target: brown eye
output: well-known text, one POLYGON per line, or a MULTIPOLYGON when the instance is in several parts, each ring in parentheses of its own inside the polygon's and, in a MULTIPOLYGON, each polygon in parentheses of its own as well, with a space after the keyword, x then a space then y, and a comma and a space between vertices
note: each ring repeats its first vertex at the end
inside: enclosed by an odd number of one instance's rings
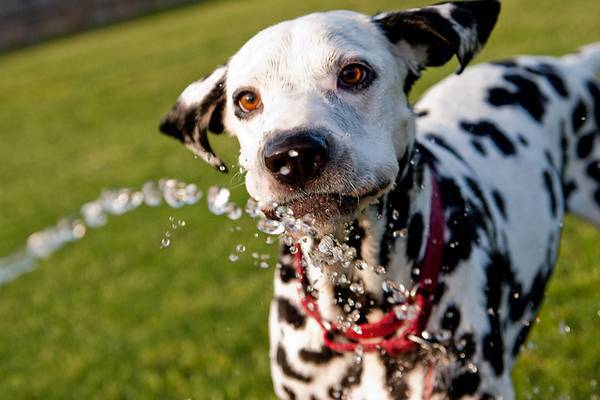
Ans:
POLYGON ((245 91, 239 95, 237 100, 238 104, 242 111, 248 113, 257 110, 262 104, 260 96, 256 93, 251 91, 245 91))
POLYGON ((361 85, 367 80, 369 73, 367 67, 361 64, 350 64, 342 69, 338 79, 341 86, 348 88, 354 88, 361 85))

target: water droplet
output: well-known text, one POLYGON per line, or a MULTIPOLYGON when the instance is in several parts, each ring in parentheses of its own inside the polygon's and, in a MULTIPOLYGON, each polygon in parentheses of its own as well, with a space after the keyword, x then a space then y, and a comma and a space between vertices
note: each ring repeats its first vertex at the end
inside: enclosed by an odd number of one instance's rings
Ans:
POLYGON ((102 205, 98 202, 92 202, 84 204, 81 208, 81 213, 84 219, 86 225, 93 228, 100 227, 106 224, 107 218, 103 211, 102 205))
POLYGON ((400 320, 414 320, 418 313, 419 309, 417 305, 402 304, 401 305, 395 306, 393 310, 396 316, 400 320))
POLYGON ((290 168, 286 165, 282 166, 278 171, 280 175, 284 175, 285 176, 289 174, 291 172, 290 168))
POLYGON ((529 340, 526 346, 528 350, 533 350, 537 349, 537 343, 535 341, 531 340, 529 340))
POLYGON ((387 271, 385 267, 381 265, 374 267, 374 271, 377 275, 381 275, 386 274, 387 271))
POLYGON ((356 269, 360 271, 365 270, 368 266, 367 262, 363 260, 355 260, 354 265, 356 269))
POLYGON ((142 193, 145 204, 151 207, 155 207, 159 206, 162 202, 162 194, 157 182, 153 181, 147 181, 142 187, 142 193))
POLYGON ((259 265, 261 269, 267 269, 269 268, 269 264, 267 262, 263 261, 259 263, 259 265))
POLYGON ((364 294, 365 288, 364 290, 364 286, 362 283, 354 282, 349 287, 352 292, 360 295, 363 294, 364 294))
POLYGON ((230 206, 227 211, 227 217, 231 220, 237 220, 241 218, 243 214, 242 209, 230 203, 230 206))
POLYGON ((406 238, 408 230, 405 228, 403 229, 394 231, 393 234, 394 237, 406 238))
POLYGON ((299 155, 298 151, 297 151, 293 149, 288 151, 288 155, 293 158, 297 157, 299 155))
POLYGON ((169 246, 171 243, 169 238, 165 237, 161 240, 161 248, 165 248, 169 246))
MULTIPOLYGON (((351 329, 357 334, 361 335, 363 333, 362 329, 359 325, 355 324, 351 326, 351 329)), ((360 316, 359 317, 360 319, 360 316)))
POLYGON ((561 322, 560 320, 559 329, 560 333, 564 335, 568 334, 571 332, 571 328, 563 319, 561 322))
POLYGON ((209 188, 207 197, 208 207, 210 212, 216 215, 222 215, 226 213, 229 209, 229 203, 230 191, 223 187, 217 186, 213 186, 209 188))
POLYGON ((292 246, 289 248, 289 252, 293 255, 294 255, 298 252, 298 248, 294 246, 292 246))
POLYGON ((242 244, 238 244, 236 247, 236 250, 238 253, 242 253, 246 251, 246 246, 242 244))
POLYGON ((472 363, 468 363, 466 367, 468 371, 469 371, 473 373, 477 373, 478 371, 478 369, 476 365, 472 363))
POLYGON ((288 207, 282 206, 278 206, 275 211, 275 215, 280 219, 291 218, 293 218, 293 210, 288 207))
POLYGON ((272 235, 280 235, 285 231, 285 227, 278 221, 266 219, 262 219, 258 222, 257 227, 261 232, 272 235))
POLYGON ((237 254, 233 254, 233 253, 229 255, 229 260, 232 262, 237 262, 239 260, 239 256, 237 254))
POLYGON ((394 220, 398 220, 398 219, 400 215, 399 211, 395 209, 392 212, 392 219, 394 220))

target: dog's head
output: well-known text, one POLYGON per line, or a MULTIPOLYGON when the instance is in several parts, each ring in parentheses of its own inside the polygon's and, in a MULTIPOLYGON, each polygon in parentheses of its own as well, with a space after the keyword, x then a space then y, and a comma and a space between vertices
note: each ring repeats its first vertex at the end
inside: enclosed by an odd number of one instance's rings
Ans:
POLYGON ((500 5, 496 0, 481 0, 441 4, 429 7, 370 16, 348 11, 336 11, 312 14, 269 27, 252 38, 223 66, 186 88, 160 126, 161 131, 178 139, 196 154, 223 172, 227 168, 211 149, 207 133, 231 132, 238 138, 240 145, 239 163, 246 172, 246 186, 249 193, 268 211, 276 205, 288 205, 297 217, 312 212, 323 231, 331 230, 336 223, 348 218, 359 208, 391 188, 404 166, 399 160, 406 160, 414 140, 414 119, 406 96, 410 87, 425 67, 443 65, 455 54, 463 68, 486 41, 495 23, 500 5))

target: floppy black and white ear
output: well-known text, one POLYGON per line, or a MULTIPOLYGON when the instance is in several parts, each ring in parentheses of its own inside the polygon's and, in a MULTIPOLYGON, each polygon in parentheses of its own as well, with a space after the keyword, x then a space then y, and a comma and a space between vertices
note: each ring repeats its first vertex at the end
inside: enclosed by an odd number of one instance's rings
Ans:
POLYGON ((183 91, 172 108, 165 117, 161 120, 159 128, 161 132, 179 140, 191 151, 222 172, 227 172, 226 166, 215 154, 210 145, 208 138, 208 131, 217 134, 224 132, 223 115, 226 101, 225 88, 226 65, 218 68, 206 77, 191 84, 183 91))
MULTIPOLYGON (((441 66, 450 60, 455 54, 460 62, 460 67, 457 73, 462 72, 468 63, 483 46, 487 40, 496 22, 500 9, 500 2, 496 0, 475 0, 469 1, 440 3, 432 6, 421 8, 389 13, 381 13, 374 16, 373 21, 379 26, 390 41, 398 45, 408 49, 413 63, 412 67, 421 70, 428 66, 441 66)), ((418 76, 418 71, 414 71, 418 76)))

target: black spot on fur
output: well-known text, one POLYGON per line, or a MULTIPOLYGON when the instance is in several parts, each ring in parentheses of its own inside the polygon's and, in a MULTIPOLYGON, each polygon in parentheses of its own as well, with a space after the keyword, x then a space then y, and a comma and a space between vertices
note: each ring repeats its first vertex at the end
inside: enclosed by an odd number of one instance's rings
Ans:
POLYGON ((493 122, 486 120, 482 120, 473 124, 465 121, 461 121, 460 125, 462 129, 472 134, 477 136, 490 138, 501 153, 507 156, 513 155, 516 153, 516 149, 514 145, 511 141, 493 122))
MULTIPOLYGON (((376 300, 370 293, 366 292, 362 294, 357 293, 351 290, 348 284, 343 284, 337 283, 334 287, 334 303, 339 306, 344 313, 349 314, 356 310, 359 310, 359 318, 355 323, 360 324, 368 322, 366 317, 371 309, 375 306, 379 306, 386 313, 389 309, 390 305, 386 302, 382 304, 377 304, 376 300), (344 306, 348 306, 346 310, 344 310, 344 306), (353 300, 350 302, 347 300, 353 300)), ((362 284, 362 280, 355 280, 356 283, 362 284)))
POLYGON ((598 136, 598 133, 594 132, 589 132, 589 133, 582 135, 579 139, 577 143, 577 156, 582 159, 587 158, 591 154, 593 146, 594 138, 598 136))
POLYGON ((484 214, 487 218, 491 218, 492 213, 491 213, 486 200, 481 189, 477 183, 471 177, 465 176, 464 178, 467 185, 477 200, 478 200, 484 214))
POLYGON ((282 386, 283 391, 285 392, 288 397, 288 400, 296 400, 297 398, 297 397, 294 391, 289 387, 284 385, 285 386, 282 386))
POLYGON ((491 63, 494 65, 495 65, 507 68, 514 68, 520 65, 513 60, 501 60, 499 61, 495 61, 491 63))
POLYGON ((280 278, 283 283, 288 283, 291 281, 296 278, 296 276, 295 269, 291 266, 287 264, 281 263, 280 262, 279 272, 280 278))
POLYGON ((486 156, 487 154, 486 150, 485 149, 482 144, 478 140, 472 139, 470 142, 471 146, 479 153, 483 156, 486 156))
POLYGON ((454 304, 450 304, 447 308, 442 319, 441 324, 441 329, 451 332, 453 336, 460 323, 461 319, 461 315, 459 309, 454 304))
POLYGON ((502 196, 497 190, 492 190, 492 195, 494 199, 494 201, 498 209, 505 220, 507 219, 507 215, 504 198, 502 196))
POLYGON ((542 63, 532 67, 524 67, 529 72, 544 77, 553 88, 560 96, 564 98, 568 97, 569 93, 564 82, 559 73, 553 66, 549 64, 542 63))
POLYGON ((488 93, 488 102, 495 106, 517 106, 522 108, 530 114, 536 121, 541 121, 545 112, 544 106, 547 101, 547 99, 541 92, 535 83, 517 74, 505 74, 504 79, 516 87, 513 91, 500 87, 491 88, 488 93))
POLYGON ((391 357, 383 354, 382 359, 385 370, 385 381, 388 391, 393 399, 409 399, 409 388, 406 382, 402 371, 406 369, 406 365, 403 365, 401 360, 395 357, 391 357))
POLYGON ((423 241, 424 229, 424 224, 422 215, 419 213, 415 213, 411 219, 408 227, 407 240, 407 244, 406 253, 408 258, 412 260, 417 260, 419 256, 423 241))
POLYGON ((328 391, 329 397, 332 399, 343 399, 347 398, 347 393, 352 387, 360 384, 363 368, 361 363, 352 363, 347 369, 341 380, 341 382, 337 385, 330 387, 328 391))
POLYGON ((300 350, 299 356, 303 361, 315 364, 323 364, 327 363, 334 358, 340 356, 340 354, 331 350, 328 347, 324 346, 318 351, 314 351, 305 349, 300 350))
POLYGON ((494 370, 495 374, 499 376, 502 374, 504 367, 503 357, 504 353, 504 347, 502 338, 500 330, 498 325, 497 331, 496 328, 490 333, 485 336, 483 342, 483 356, 490 364, 494 370))
POLYGON ((312 378, 304 375, 295 370, 289 363, 287 358, 287 354, 283 346, 279 345, 276 352, 276 360, 282 371, 284 375, 296 380, 306 383, 311 382, 312 378))
POLYGON ((507 274, 510 273, 510 262, 506 256, 500 253, 492 253, 490 257, 490 262, 486 269, 486 287, 484 288, 487 298, 487 302, 488 318, 490 326, 490 332, 484 337, 483 346, 483 356, 491 365, 497 375, 501 374, 504 368, 503 361, 504 344, 502 338, 500 326, 499 309, 502 297, 503 289, 506 279, 507 274))
POLYGON ((466 371, 457 376, 452 379, 449 390, 449 398, 453 400, 462 398, 463 396, 470 395, 474 394, 477 390, 480 384, 481 380, 480 376, 478 372, 466 371))
POLYGON ((517 336, 513 345, 512 351, 512 355, 515 357, 518 355, 527 337, 532 325, 530 323, 523 325, 517 336))
POLYGON ((568 181, 570 182, 566 182, 562 185, 563 195, 566 203, 571 195, 577 188, 577 184, 573 181, 568 181))
POLYGON ((289 246, 281 245, 279 251, 279 274, 280 278, 283 283, 288 283, 296 278, 295 267, 296 266, 292 265, 295 256, 291 254, 289 250, 289 246))
POLYGON ((600 189, 597 189, 594 193, 594 198, 597 204, 600 205, 600 189))
POLYGON ((406 172, 403 176, 399 176, 396 182, 396 186, 387 196, 385 207, 386 226, 380 243, 379 264, 385 266, 389 265, 389 256, 396 242, 396 238, 393 232, 407 228, 410 203, 410 199, 409 195, 414 186, 414 180, 418 173, 414 170, 423 168, 416 152, 410 156, 403 157, 400 161, 401 164, 406 163, 406 172), (413 163, 408 161, 412 159, 413 163))
POLYGON ((557 213, 557 200, 551 175, 549 171, 543 171, 543 179, 546 190, 549 198, 550 210, 553 217, 556 217, 557 213))
POLYGON ((439 304, 439 303, 447 288, 446 284, 443 282, 439 282, 435 291, 433 301, 432 301, 434 305, 439 304))
POLYGON ((438 146, 444 149, 453 156, 457 159, 463 163, 465 163, 464 159, 445 139, 438 135, 431 133, 424 135, 425 139, 438 146))
POLYGON ((577 104, 572 114, 572 124, 573 132, 577 133, 579 129, 583 126, 587 117, 587 111, 586 106, 584 102, 580 100, 577 104))
POLYGON ((459 187, 453 179, 441 178, 438 181, 443 198, 444 206, 448 213, 446 226, 448 234, 447 244, 445 244, 442 259, 442 272, 449 273, 453 271, 461 260, 465 260, 469 258, 473 245, 477 239, 477 229, 484 229, 484 217, 479 209, 475 204, 466 202, 459 187))
POLYGON ((600 161, 594 161, 587 165, 586 171, 587 175, 596 181, 600 183, 600 161))
POLYGON ((473 356, 475 355, 477 346, 474 337, 472 333, 466 333, 459 338, 454 344, 452 349, 458 361, 461 365, 465 365, 469 363, 473 356))
POLYGON ((527 147, 529 146, 529 142, 527 138, 521 134, 520 133, 517 137, 519 142, 525 147, 527 147))
POLYGON ((587 87, 593 100, 593 110, 595 121, 596 127, 600 128, 600 88, 597 83, 591 81, 587 82, 587 87))
POLYGON ((515 322, 519 321, 523 316, 527 303, 527 298, 523 292, 522 286, 519 282, 513 281, 510 289, 509 298, 509 315, 512 321, 515 322))
POLYGON ((306 317, 302 314, 298 308, 290 303, 290 301, 284 298, 278 298, 277 300, 278 314, 279 320, 293 326, 294 328, 298 329, 304 326, 306 321, 306 317))
POLYGON ((483 393, 480 398, 480 400, 496 400, 498 399, 494 396, 488 393, 483 393))

